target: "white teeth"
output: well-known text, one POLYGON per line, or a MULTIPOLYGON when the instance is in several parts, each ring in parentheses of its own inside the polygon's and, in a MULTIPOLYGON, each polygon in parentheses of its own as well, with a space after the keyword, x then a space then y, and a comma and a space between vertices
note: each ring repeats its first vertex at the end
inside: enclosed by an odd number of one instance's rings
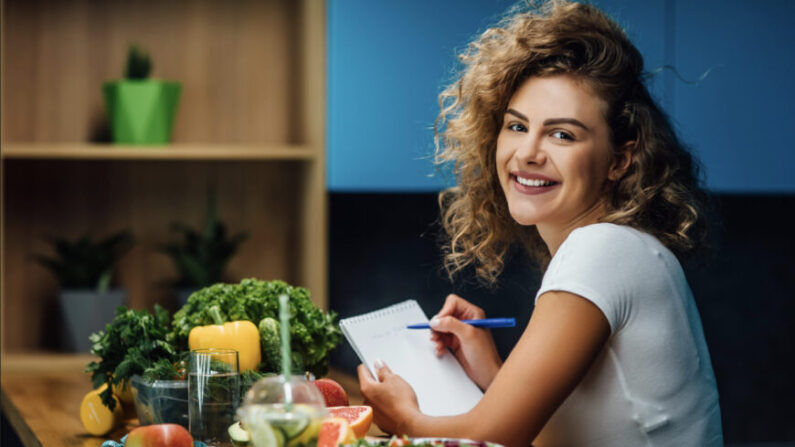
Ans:
POLYGON ((548 186, 554 182, 537 179, 527 179, 517 176, 516 178, 519 183, 525 186, 535 186, 533 187, 548 186))

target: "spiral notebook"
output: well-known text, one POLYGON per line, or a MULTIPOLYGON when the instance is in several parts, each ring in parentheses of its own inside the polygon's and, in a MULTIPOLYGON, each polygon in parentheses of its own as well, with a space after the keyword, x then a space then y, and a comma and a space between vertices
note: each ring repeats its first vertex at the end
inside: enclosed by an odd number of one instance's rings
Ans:
POLYGON ((342 332, 360 359, 376 378, 374 365, 375 359, 381 359, 395 373, 399 375, 411 385, 417 396, 420 410, 426 414, 434 416, 451 415, 465 413, 475 406, 484 394, 466 374, 452 353, 446 351, 440 358, 435 355, 435 345, 430 339, 430 329, 406 329, 407 324, 427 322, 428 318, 415 300, 409 300, 380 310, 341 320, 340 325, 342 332))

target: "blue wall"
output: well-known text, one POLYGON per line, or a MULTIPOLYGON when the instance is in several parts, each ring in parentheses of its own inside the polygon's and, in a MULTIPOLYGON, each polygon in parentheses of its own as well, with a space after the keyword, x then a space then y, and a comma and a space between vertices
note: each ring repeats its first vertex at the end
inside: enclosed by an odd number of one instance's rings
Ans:
MULTIPOLYGON (((795 126, 793 75, 795 71, 795 53, 789 47, 795 40, 795 2, 770 0, 753 2, 706 0, 697 1, 655 0, 640 2, 628 0, 604 0, 595 2, 623 25, 645 57, 648 71, 664 65, 674 66, 686 81, 695 80, 709 70, 709 76, 694 85, 677 79, 669 69, 652 78, 651 90, 672 117, 686 143, 692 147, 705 166, 708 186, 717 192, 795 193, 795 176, 789 172, 795 164, 795 145, 789 134, 795 126)), ((445 185, 429 160, 433 152, 432 125, 438 111, 437 96, 456 66, 455 55, 514 2, 506 0, 413 0, 395 1, 333 0, 328 3, 328 188, 337 192, 374 191, 435 191, 445 185)))
POLYGON ((673 84, 674 107, 673 112, 684 140, 690 142, 706 167, 709 186, 722 192, 795 192, 795 140, 792 133, 795 129, 795 52, 792 47, 795 42, 795 2, 786 0, 744 1, 704 0, 692 2, 682 0, 676 3, 675 61, 684 77, 695 78, 708 69, 713 69, 704 81, 694 86, 679 82, 673 84))
POLYGON ((333 0, 328 3, 328 126, 328 187, 333 191, 418 191, 439 190, 439 178, 431 178, 435 170, 430 158, 433 152, 433 122, 438 112, 437 97, 455 62, 455 53, 466 46, 478 32, 483 30, 513 2, 410 0, 397 1, 333 0))

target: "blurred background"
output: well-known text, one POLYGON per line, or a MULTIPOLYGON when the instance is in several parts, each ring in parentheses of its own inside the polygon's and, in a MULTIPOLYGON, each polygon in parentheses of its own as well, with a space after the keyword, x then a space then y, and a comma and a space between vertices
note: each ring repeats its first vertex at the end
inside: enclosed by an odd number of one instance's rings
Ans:
MULTIPOLYGON (((58 250, 58 239, 75 241, 85 234, 97 241, 127 229, 135 241, 111 253, 111 290, 122 289, 122 301, 132 307, 179 307, 180 294, 202 286, 165 245, 232 247, 215 279, 233 281, 246 277, 282 280, 309 287, 316 303, 347 317, 411 298, 419 301, 429 316, 436 312, 449 292, 459 293, 495 316, 515 315, 520 327, 495 331, 501 354, 507 355, 529 318, 540 277, 520 252, 514 253, 497 287, 480 287, 469 272, 451 283, 442 271, 436 195, 453 180, 436 171, 431 161, 438 94, 455 75, 457 53, 515 3, 507 0, 372 1, 197 1, 3 0, 2 9, 2 352, 79 351, 82 347, 65 344, 66 310, 60 295, 65 281, 37 256, 70 258, 58 250), (169 145, 114 145, 103 83, 123 78, 130 42, 147 49, 151 57, 151 79, 178 82, 181 89, 169 145), (197 233, 195 241, 172 227, 175 222, 197 233)), ((792 144, 795 55, 788 47, 795 39, 795 3, 787 1, 602 0, 594 2, 619 22, 644 55, 651 90, 702 164, 706 183, 715 204, 713 254, 685 268, 701 314, 720 393, 725 439, 731 445, 787 445, 795 442, 795 430, 789 420, 795 412, 795 262, 792 218, 795 207, 795 149, 792 144)), ((351 372, 359 361, 345 343, 331 359, 334 367, 351 372)))

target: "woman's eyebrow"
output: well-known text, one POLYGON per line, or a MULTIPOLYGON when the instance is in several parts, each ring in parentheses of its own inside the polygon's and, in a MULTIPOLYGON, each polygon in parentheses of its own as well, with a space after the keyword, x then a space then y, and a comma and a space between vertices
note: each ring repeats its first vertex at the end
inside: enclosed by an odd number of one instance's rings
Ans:
POLYGON ((546 126, 558 124, 571 124, 580 127, 589 132, 591 131, 587 126, 580 121, 576 119, 572 118, 552 118, 544 121, 542 125, 546 126))
POLYGON ((506 114, 510 114, 515 116, 520 119, 525 121, 528 122, 529 120, 526 116, 515 110, 511 108, 508 108, 505 113, 506 114))
MULTIPOLYGON (((580 127, 589 132, 591 131, 585 124, 578 120, 573 118, 551 118, 544 121, 542 125, 546 126, 558 124, 571 124, 580 127)), ((523 114, 511 108, 508 108, 505 113, 513 115, 520 119, 529 123, 529 119, 523 114)))

